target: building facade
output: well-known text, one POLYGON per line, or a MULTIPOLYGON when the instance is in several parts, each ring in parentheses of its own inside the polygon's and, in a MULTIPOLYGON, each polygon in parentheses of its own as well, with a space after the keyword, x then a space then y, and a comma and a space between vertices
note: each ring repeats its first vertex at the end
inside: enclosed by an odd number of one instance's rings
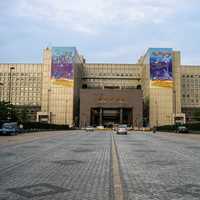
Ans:
POLYGON ((170 49, 162 48, 150 48, 144 56, 139 59, 139 63, 143 64, 142 81, 142 86, 144 98, 144 102, 147 102, 149 109, 148 123, 151 127, 156 126, 160 126, 170 124, 175 124, 176 118, 182 118, 182 121, 185 121, 185 115, 181 111, 181 94, 180 73, 181 69, 180 60, 180 52, 170 49))
POLYGON ((194 114, 196 110, 200 108, 200 66, 188 65, 182 65, 181 68, 181 72, 180 76, 181 80, 181 104, 182 112, 186 114, 186 120, 189 122, 193 122, 197 119, 194 119, 194 114))
POLYGON ((26 107, 27 109, 28 115, 30 120, 32 121, 36 121, 37 116, 37 112, 41 110, 42 92, 42 85, 43 79, 42 75, 43 69, 43 64, 17 64, 11 63, 13 64, 0 64, 0 100, 10 102, 20 108, 26 107))
POLYGON ((143 123, 142 118, 142 90, 140 89, 100 89, 92 88, 94 89, 82 89, 80 93, 80 127, 84 127, 89 125, 96 126, 102 125, 107 127, 111 127, 115 124, 126 124, 130 126, 134 126, 141 127, 143 123))
POLYGON ((142 56, 141 56, 136 64, 87 63, 83 57, 77 51, 75 47, 55 47, 43 49, 43 62, 39 64, 0 64, 0 101, 9 101, 17 107, 22 107, 26 106, 31 121, 40 121, 45 123, 66 124, 73 126, 100 125, 107 125, 117 123, 126 123, 135 126, 149 125, 150 127, 169 124, 173 124, 178 120, 182 120, 193 121, 193 114, 195 109, 200 107, 200 66, 181 65, 181 55, 179 51, 173 51, 173 49, 159 48, 151 48, 142 56))

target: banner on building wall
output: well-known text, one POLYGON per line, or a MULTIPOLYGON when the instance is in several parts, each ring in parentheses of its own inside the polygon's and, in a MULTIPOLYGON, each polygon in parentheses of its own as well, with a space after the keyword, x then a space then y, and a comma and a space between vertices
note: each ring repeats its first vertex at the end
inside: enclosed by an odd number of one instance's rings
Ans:
POLYGON ((159 88, 163 87, 170 88, 173 86, 173 75, 172 71, 173 59, 173 54, 172 56, 173 50, 170 48, 157 48, 153 49, 149 49, 150 57, 150 87, 153 88, 159 88))
POLYGON ((73 87, 73 83, 74 71, 73 67, 75 54, 76 54, 76 49, 73 47, 53 47, 52 50, 52 57, 51 74, 51 78, 53 81, 53 83, 68 87, 73 87))

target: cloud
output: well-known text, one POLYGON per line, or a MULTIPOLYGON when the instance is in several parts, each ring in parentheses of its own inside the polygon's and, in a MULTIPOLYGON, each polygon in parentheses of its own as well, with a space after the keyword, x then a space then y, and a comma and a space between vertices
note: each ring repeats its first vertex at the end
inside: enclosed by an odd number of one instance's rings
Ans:
MULTIPOLYGON (((191 56, 195 63, 198 59, 198 51, 199 34, 200 28, 199 23, 200 17, 199 12, 200 0, 169 0, 165 1, 159 0, 78 0, 74 1, 70 0, 7 0, 5 1, 0 1, 1 16, 0 21, 1 47, 0 54, 9 55, 9 49, 13 49, 13 45, 20 46, 21 50, 16 52, 17 56, 20 52, 20 55, 26 54, 27 49, 41 49, 49 43, 49 41, 55 45, 68 46, 68 45, 77 46, 83 53, 89 61, 100 60, 118 62, 133 62, 150 46, 154 47, 159 46, 173 47, 184 52, 185 52, 183 59, 192 55, 187 53, 191 48, 197 57, 191 56)), ((40 58, 41 52, 33 53, 40 58)), ((187 61, 191 58, 186 58, 187 61)))
POLYGON ((152 23, 158 24, 159 23, 163 23, 169 18, 173 16, 176 12, 177 6, 181 6, 185 5, 187 1, 182 0, 180 5, 173 0, 164 1, 156 0, 75 0, 77 1, 61 0, 18 0, 15 6, 15 15, 23 17, 28 17, 32 18, 36 20, 48 22, 53 26, 57 27, 57 26, 83 33, 90 34, 94 34, 102 30, 102 27, 107 27, 115 25, 124 24, 131 24, 135 26, 139 24, 152 23))

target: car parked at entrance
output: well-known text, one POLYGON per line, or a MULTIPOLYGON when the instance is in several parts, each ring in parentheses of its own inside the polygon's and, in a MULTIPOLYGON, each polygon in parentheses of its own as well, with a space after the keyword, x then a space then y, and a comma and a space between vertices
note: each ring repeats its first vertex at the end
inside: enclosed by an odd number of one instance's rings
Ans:
POLYGON ((119 125, 117 128, 116 133, 119 134, 123 134, 127 135, 128 131, 127 125, 119 125))
POLYGON ((15 135, 20 132, 20 130, 18 126, 17 127, 17 122, 11 122, 9 123, 5 123, 2 125, 1 132, 3 135, 13 135, 11 136, 15 135))
POLYGON ((178 126, 176 130, 177 133, 188 133, 189 131, 187 127, 185 126, 178 126))
POLYGON ((94 131, 94 127, 90 126, 88 126, 84 129, 87 131, 94 131))
POLYGON ((100 125, 101 126, 97 126, 96 129, 99 130, 104 130, 104 126, 100 125))

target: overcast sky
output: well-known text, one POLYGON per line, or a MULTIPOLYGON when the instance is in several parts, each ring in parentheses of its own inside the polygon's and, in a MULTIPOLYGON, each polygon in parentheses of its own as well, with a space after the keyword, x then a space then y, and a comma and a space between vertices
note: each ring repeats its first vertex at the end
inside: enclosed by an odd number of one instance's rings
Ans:
POLYGON ((42 59, 42 49, 48 46, 76 46, 80 54, 84 55, 88 62, 136 63, 139 56, 144 54, 149 47, 169 47, 182 51, 182 64, 200 64, 200 0, 0 0, 0 63, 21 62, 36 63, 40 63, 42 59))

